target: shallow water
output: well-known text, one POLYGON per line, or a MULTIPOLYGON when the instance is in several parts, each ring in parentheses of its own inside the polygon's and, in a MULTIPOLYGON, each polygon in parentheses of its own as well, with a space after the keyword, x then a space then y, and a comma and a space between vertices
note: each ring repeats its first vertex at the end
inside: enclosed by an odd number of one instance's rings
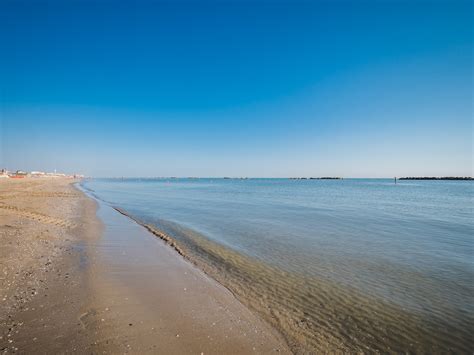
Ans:
POLYGON ((83 185, 101 199, 124 210, 138 220, 151 225, 173 237, 189 258, 226 286, 242 301, 279 329, 296 352, 326 351, 330 350, 355 351, 472 352, 474 276, 473 210, 474 184, 468 181, 403 181, 395 185, 392 180, 373 179, 318 180, 257 179, 99 179, 85 181, 83 185))
POLYGON ((94 291, 92 295, 94 307, 88 309, 81 317, 81 323, 87 328, 96 326, 100 318, 101 341, 108 353, 159 354, 227 354, 231 353, 248 354, 254 352, 264 354, 274 352, 277 348, 281 354, 290 354, 289 350, 275 331, 261 321, 230 294, 227 290, 176 254, 174 250, 165 246, 161 240, 152 237, 146 229, 119 213, 102 201, 98 201, 97 215, 103 223, 102 237, 83 247, 88 269, 88 280, 94 291))

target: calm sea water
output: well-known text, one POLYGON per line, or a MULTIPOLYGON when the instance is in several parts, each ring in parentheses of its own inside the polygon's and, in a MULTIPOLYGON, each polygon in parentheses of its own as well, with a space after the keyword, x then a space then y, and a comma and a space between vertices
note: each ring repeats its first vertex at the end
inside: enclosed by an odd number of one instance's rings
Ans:
POLYGON ((128 212, 132 216, 169 234, 189 254, 189 258, 225 285, 240 299, 279 329, 296 352, 335 350, 440 352, 449 351, 473 352, 472 335, 474 321, 474 234, 473 209, 474 183, 467 181, 399 181, 396 186, 392 180, 376 179, 314 180, 266 179, 97 179, 85 181, 83 185, 97 197, 128 212))

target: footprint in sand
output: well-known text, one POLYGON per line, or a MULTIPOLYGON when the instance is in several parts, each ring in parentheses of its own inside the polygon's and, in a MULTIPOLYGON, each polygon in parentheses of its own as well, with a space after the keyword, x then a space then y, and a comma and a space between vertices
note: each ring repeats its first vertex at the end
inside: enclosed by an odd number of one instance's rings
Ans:
POLYGON ((97 315, 98 314, 97 310, 93 309, 91 309, 81 315, 78 319, 83 329, 86 329, 96 321, 97 315))

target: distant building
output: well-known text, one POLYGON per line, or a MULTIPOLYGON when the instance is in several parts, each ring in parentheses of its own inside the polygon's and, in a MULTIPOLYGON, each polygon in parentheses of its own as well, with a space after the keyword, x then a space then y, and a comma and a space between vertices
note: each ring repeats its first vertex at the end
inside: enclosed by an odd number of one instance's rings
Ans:
POLYGON ((35 171, 27 172, 22 170, 18 170, 15 172, 10 172, 4 168, 0 170, 0 178, 23 178, 27 177, 36 178, 58 178, 81 179, 85 177, 81 174, 76 174, 70 175, 62 173, 54 172, 35 171))

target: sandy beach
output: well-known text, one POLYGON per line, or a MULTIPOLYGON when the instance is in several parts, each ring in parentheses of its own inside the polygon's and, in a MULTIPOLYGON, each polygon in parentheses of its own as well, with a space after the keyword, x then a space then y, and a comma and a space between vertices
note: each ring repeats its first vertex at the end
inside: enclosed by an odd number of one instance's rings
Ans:
POLYGON ((229 291, 184 259, 169 246, 142 227, 108 206, 100 204, 88 197, 74 186, 74 180, 62 179, 3 179, 0 183, 0 353, 165 353, 169 354, 266 353, 289 353, 288 348, 279 334, 239 302, 229 291))

